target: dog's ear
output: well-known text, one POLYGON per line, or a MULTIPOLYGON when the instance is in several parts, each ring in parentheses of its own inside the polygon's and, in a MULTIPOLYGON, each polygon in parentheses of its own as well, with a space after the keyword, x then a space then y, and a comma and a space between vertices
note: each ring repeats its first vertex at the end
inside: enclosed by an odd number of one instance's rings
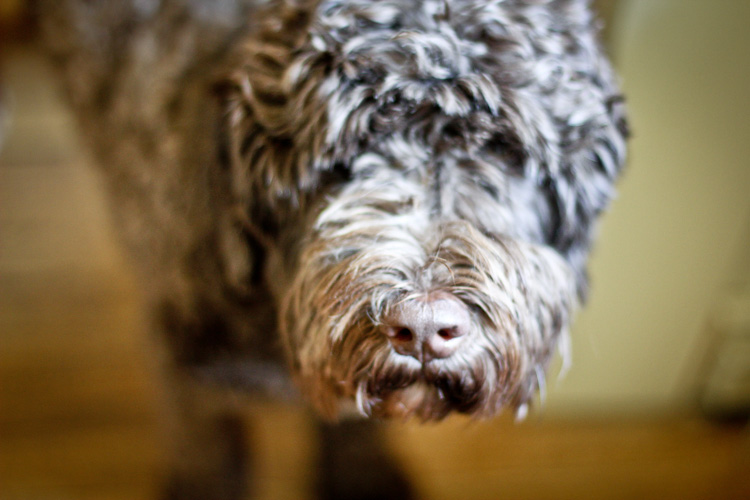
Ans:
POLYGON ((221 257, 221 267, 228 287, 238 297, 250 297, 257 288, 262 287, 264 262, 269 242, 275 230, 273 220, 265 215, 270 209, 254 178, 253 165, 249 163, 255 158, 248 158, 245 150, 252 138, 258 135, 265 138, 266 130, 256 121, 252 104, 246 97, 247 91, 240 76, 234 73, 231 77, 221 74, 213 88, 220 114, 217 139, 218 159, 223 175, 222 190, 225 194, 221 201, 224 206, 216 232, 217 236, 217 249, 221 257))
POLYGON ((625 142, 628 134, 623 99, 614 73, 599 43, 599 27, 587 0, 558 0, 551 2, 524 0, 511 7, 502 2, 487 4, 494 14, 489 19, 475 17, 470 25, 483 27, 466 31, 489 49, 478 61, 498 86, 502 99, 497 105, 497 117, 492 123, 498 130, 485 145, 488 153, 502 156, 501 161, 515 172, 534 177, 548 198, 550 215, 546 228, 546 242, 568 260, 578 274, 579 291, 583 298, 587 286, 585 264, 598 216, 609 204, 614 194, 614 185, 625 160, 625 142))
POLYGON ((319 86, 328 67, 325 55, 305 47, 313 2, 296 2, 285 2, 271 5, 272 12, 257 16, 269 20, 267 26, 263 26, 236 42, 227 70, 217 88, 223 108, 228 160, 231 171, 230 181, 235 197, 245 204, 261 203, 273 205, 278 199, 297 204, 299 191, 314 184, 317 180, 314 162, 323 157, 322 151, 327 119, 324 104, 317 96, 319 86))
MULTIPOLYGON (((596 221, 603 210, 607 208, 615 193, 614 185, 621 172, 626 157, 626 143, 629 133, 624 102, 616 77, 598 39, 599 26, 591 11, 589 0, 564 0, 554 4, 561 14, 560 29, 568 41, 563 52, 556 54, 564 68, 563 75, 551 96, 548 106, 555 118, 556 137, 555 144, 541 157, 540 180, 549 198, 552 215, 548 232, 549 244, 566 257, 578 274, 578 286, 581 299, 585 298, 587 283, 585 264, 596 228, 596 221)), ((548 137, 541 141, 549 144, 548 137)))
MULTIPOLYGON (((615 182, 619 176, 625 162, 626 141, 629 133, 623 98, 615 87, 604 83, 604 87, 585 94, 592 102, 576 102, 567 123, 561 125, 561 141, 558 161, 555 168, 545 171, 542 183, 550 201, 552 217, 549 234, 550 244, 566 257, 578 274, 578 289, 581 300, 585 299, 588 284, 586 265, 591 243, 595 235, 597 218, 608 207, 615 194, 615 182), (581 121, 576 120, 576 110, 599 108, 600 112, 591 114, 581 121)), ((592 75, 590 85, 600 85, 607 80, 599 75, 592 75)))
MULTIPOLYGON (((219 154, 225 177, 224 188, 229 198, 221 225, 218 244, 227 281, 233 290, 243 296, 262 286, 264 261, 281 224, 278 214, 286 211, 276 209, 279 203, 298 205, 300 186, 313 182, 308 169, 310 158, 319 148, 316 144, 326 129, 315 120, 326 120, 321 113, 306 121, 299 118, 310 110, 295 110, 300 92, 286 78, 296 52, 304 42, 314 1, 272 3, 269 12, 256 13, 255 19, 266 20, 235 39, 229 55, 212 88, 220 111, 219 154)), ((307 91, 314 92, 315 88, 311 84, 307 91)), ((310 83, 319 81, 311 76, 310 83)), ((301 99, 309 104, 314 101, 301 99)))
POLYGON ((550 244, 563 254, 579 273, 579 292, 584 298, 587 284, 585 265, 598 216, 609 204, 615 193, 614 184, 622 168, 625 158, 625 143, 628 133, 622 98, 614 94, 606 102, 607 113, 594 122, 577 126, 577 130, 568 134, 578 136, 577 140, 565 145, 558 173, 547 173, 543 184, 550 198, 553 217, 550 238, 550 244))

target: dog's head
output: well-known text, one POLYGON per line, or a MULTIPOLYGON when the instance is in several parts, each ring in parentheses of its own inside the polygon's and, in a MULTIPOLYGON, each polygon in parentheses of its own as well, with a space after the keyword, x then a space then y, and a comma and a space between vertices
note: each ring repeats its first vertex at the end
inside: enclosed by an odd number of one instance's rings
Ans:
POLYGON ((566 342, 569 321, 586 288, 585 266, 594 220, 609 202, 624 156, 626 130, 621 101, 610 67, 600 51, 590 14, 584 0, 453 0, 316 1, 311 8, 278 8, 269 17, 269 26, 244 44, 227 99, 227 129, 234 195, 248 217, 251 232, 264 246, 263 279, 278 305, 281 333, 292 370, 306 395, 325 414, 335 416, 344 400, 354 401, 362 413, 375 416, 411 415, 434 420, 456 411, 487 417, 508 406, 521 411, 543 382, 550 356, 566 342))

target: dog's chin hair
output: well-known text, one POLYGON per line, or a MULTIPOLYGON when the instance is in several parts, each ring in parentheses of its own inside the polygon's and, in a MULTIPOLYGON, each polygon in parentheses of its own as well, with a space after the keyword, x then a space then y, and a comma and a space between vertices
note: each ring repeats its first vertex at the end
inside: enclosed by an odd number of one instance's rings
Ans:
POLYGON ((444 223, 437 232, 442 236, 434 249, 426 250, 404 230, 373 231, 373 225, 353 235, 340 228, 321 228, 314 243, 306 248, 294 286, 282 305, 280 324, 291 357, 291 367, 307 396, 325 416, 336 417, 342 398, 354 399, 361 414, 380 416, 400 414, 428 420, 439 419, 453 411, 489 418, 505 408, 523 408, 535 394, 557 346, 566 346, 567 327, 576 304, 575 280, 567 263, 552 249, 499 236, 485 235, 466 222, 444 223), (387 304, 397 304, 400 298, 417 296, 438 289, 451 293, 470 307, 473 326, 461 351, 447 359, 434 361, 422 369, 415 360, 394 353, 378 326, 387 312, 387 304), (382 250, 389 245, 400 249, 402 254, 382 250))
POLYGON ((395 418, 406 419, 414 417, 423 421, 438 420, 448 415, 451 409, 447 403, 441 396, 438 387, 419 381, 402 389, 398 389, 385 394, 381 397, 373 398, 366 402, 367 407, 363 409, 358 396, 357 404, 362 414, 379 418, 395 418))
POLYGON ((466 366, 466 373, 452 372, 444 372, 438 368, 429 366, 423 370, 406 369, 392 378, 380 377, 377 373, 373 378, 361 380, 357 386, 356 401, 358 410, 365 416, 406 418, 415 417, 423 421, 441 420, 453 411, 461 413, 480 414, 491 398, 487 385, 482 378, 483 373, 469 373, 470 366, 466 366))

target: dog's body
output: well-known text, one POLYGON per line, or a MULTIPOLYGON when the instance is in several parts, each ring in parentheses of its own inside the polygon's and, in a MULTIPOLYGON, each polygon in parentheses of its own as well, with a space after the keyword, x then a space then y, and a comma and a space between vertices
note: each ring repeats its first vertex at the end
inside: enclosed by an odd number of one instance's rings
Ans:
MULTIPOLYGON (((586 0, 417 0, 292 2, 167 0, 89 3, 71 0, 51 3, 45 25, 50 44, 62 62, 72 99, 102 167, 123 238, 140 268, 155 327, 168 344, 173 378, 185 382, 210 379, 253 390, 288 391, 290 377, 324 417, 336 417, 350 403, 365 416, 411 416, 438 420, 453 411, 488 417, 508 407, 522 412, 543 380, 550 357, 565 342, 570 318, 587 287, 585 265, 596 218, 608 203, 624 158, 626 130, 621 102, 611 69, 599 49, 586 0)), ((208 439, 231 441, 235 427, 213 425, 216 432, 189 431, 208 439)), ((238 496, 239 486, 218 494, 216 498, 238 496)))

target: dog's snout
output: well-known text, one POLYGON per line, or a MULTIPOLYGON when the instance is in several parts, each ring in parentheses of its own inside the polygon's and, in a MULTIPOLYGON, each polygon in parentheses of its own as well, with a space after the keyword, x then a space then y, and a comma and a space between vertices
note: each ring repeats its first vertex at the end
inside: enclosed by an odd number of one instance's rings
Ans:
POLYGON ((423 363, 436 359, 446 358, 454 354, 462 343, 470 327, 470 316, 467 308, 461 301, 447 294, 417 299, 411 299, 399 304, 386 319, 383 328, 394 350, 400 354, 411 356, 423 363))

